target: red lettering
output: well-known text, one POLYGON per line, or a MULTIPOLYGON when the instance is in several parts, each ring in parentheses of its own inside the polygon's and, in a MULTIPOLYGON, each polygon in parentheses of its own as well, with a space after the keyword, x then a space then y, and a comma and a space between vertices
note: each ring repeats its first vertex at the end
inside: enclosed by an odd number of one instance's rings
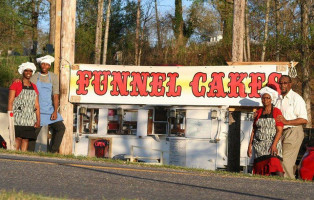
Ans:
POLYGON ((228 97, 239 97, 239 96, 243 98, 247 96, 245 92, 245 86, 243 82, 242 82, 244 78, 246 78, 248 76, 247 73, 229 73, 230 83, 229 81, 228 86, 230 89, 230 94, 229 92, 228 97))
POLYGON ((97 95, 102 95, 106 94, 108 86, 108 75, 110 75, 110 71, 95 71, 93 72, 94 80, 90 83, 94 86, 94 90, 97 95))
POLYGON ((79 95, 86 95, 88 92, 89 91, 85 89, 89 86, 90 80, 92 76, 92 72, 90 71, 84 70, 86 71, 77 71, 77 76, 78 74, 79 78, 76 83, 78 85, 78 89, 76 90, 76 94, 79 95))
POLYGON ((248 96, 251 98, 259 98, 260 96, 258 92, 262 87, 262 85, 265 80, 265 73, 250 73, 249 77, 251 78, 251 81, 248 86, 251 88, 251 92, 248 96))
POLYGON ((148 93, 146 89, 147 85, 147 79, 149 75, 149 73, 147 72, 141 72, 143 73, 136 72, 132 72, 131 75, 133 76, 133 80, 130 83, 130 84, 132 87, 132 91, 130 93, 131 96, 138 96, 140 93, 140 96, 148 96, 148 93))
POLYGON ((111 92, 109 93, 113 96, 117 96, 119 95, 123 96, 126 96, 130 93, 127 90, 127 83, 128 77, 130 74, 130 72, 118 72, 114 71, 116 72, 112 72, 113 79, 110 84, 113 88, 111 92), (119 87, 119 91, 118 89, 119 87))
POLYGON ((182 90, 181 86, 177 86, 176 88, 176 80, 179 76, 179 74, 177 73, 169 73, 168 72, 167 77, 169 77, 169 83, 168 81, 167 86, 169 89, 167 93, 166 92, 167 97, 173 97, 180 96, 181 94, 181 88, 182 90))
POLYGON ((165 90, 165 89, 162 85, 166 78, 166 74, 164 73, 151 73, 152 78, 152 82, 149 84, 152 88, 152 89, 149 95, 152 96, 164 96, 165 90))
POLYGON ((192 81, 189 84, 189 85, 192 89, 192 92, 195 97, 201 97, 205 95, 206 90, 205 86, 202 86, 200 91, 199 89, 199 83, 201 78, 203 83, 205 83, 207 80, 207 75, 208 74, 199 72, 195 74, 192 81))
POLYGON ((281 91, 278 83, 280 78, 282 74, 274 72, 275 73, 271 73, 268 78, 268 84, 266 84, 276 90, 280 95, 281 93, 281 91))
POLYGON ((211 78, 212 76, 212 80, 213 79, 208 85, 210 89, 211 90, 207 93, 207 97, 226 97, 226 93, 224 91, 223 82, 224 81, 222 80, 225 75, 223 72, 218 73, 212 73, 211 78))

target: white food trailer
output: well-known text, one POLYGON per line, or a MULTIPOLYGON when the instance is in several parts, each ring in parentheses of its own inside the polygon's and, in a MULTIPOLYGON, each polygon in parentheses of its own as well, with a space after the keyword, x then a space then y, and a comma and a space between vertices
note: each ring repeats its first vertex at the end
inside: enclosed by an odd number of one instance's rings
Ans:
MULTIPOLYGON (((256 107, 261 106, 259 90, 268 83, 277 86, 278 79, 283 74, 288 74, 288 65, 199 66, 182 66, 178 67, 168 66, 134 66, 77 64, 71 67, 70 91, 69 101, 77 106, 75 110, 75 125, 73 137, 73 155, 96 156, 134 160, 146 162, 215 170, 221 168, 226 168, 228 157, 229 109, 239 107, 256 107)), ((248 143, 252 127, 253 112, 241 112, 241 134, 240 165, 245 167, 250 163, 246 155, 248 143)))

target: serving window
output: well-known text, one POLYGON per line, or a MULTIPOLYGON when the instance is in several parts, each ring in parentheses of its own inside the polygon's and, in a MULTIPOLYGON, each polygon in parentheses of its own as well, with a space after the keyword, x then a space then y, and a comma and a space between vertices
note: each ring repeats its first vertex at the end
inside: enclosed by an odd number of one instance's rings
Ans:
POLYGON ((174 109, 167 107, 156 107, 154 108, 152 124, 153 130, 152 129, 153 134, 175 136, 185 136, 186 118, 186 110, 182 109, 174 109))
POLYGON ((79 110, 79 119, 78 128, 80 133, 89 134, 97 134, 98 130, 98 123, 99 113, 99 109, 92 108, 80 107, 79 110))
POLYGON ((120 109, 108 109, 108 128, 107 132, 108 134, 127 135, 136 135, 137 129, 137 117, 138 111, 135 109, 128 109, 124 110, 119 108, 120 109))

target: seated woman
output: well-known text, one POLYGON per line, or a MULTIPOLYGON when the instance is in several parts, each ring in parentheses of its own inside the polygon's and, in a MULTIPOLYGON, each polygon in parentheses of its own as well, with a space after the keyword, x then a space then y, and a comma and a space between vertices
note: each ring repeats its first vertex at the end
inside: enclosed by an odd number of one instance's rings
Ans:
POLYGON ((266 175, 274 175, 283 176, 284 171, 281 164, 282 158, 282 152, 281 137, 283 129, 283 125, 281 122, 277 122, 275 118, 279 115, 282 115, 280 110, 274 107, 272 103, 276 101, 278 97, 278 93, 274 90, 269 87, 263 87, 260 91, 263 107, 257 111, 255 119, 254 118, 253 128, 248 148, 248 156, 251 157, 252 155, 252 146, 253 146, 255 155, 254 159, 253 174, 266 175))
POLYGON ((27 149, 29 139, 36 139, 35 128, 40 127, 40 112, 37 86, 30 82, 30 78, 34 73, 36 69, 35 64, 28 62, 20 65, 18 71, 22 76, 22 81, 18 82, 13 82, 9 89, 8 106, 8 113, 14 116, 15 140, 16 150, 26 151, 27 149))

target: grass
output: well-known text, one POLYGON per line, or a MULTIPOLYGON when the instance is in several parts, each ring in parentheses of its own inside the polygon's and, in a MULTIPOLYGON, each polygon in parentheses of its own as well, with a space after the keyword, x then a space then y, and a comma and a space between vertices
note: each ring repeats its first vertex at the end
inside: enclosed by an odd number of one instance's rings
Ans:
POLYGON ((25 193, 22 191, 16 192, 18 191, 12 190, 8 191, 4 190, 0 190, 0 200, 47 200, 62 199, 66 199, 64 198, 58 198, 48 197, 36 194, 33 194, 25 193))
POLYGON ((63 159, 67 159, 79 161, 105 162, 108 163, 125 165, 136 166, 164 169, 176 170, 180 170, 182 171, 200 173, 206 175, 217 175, 225 177, 254 178, 260 179, 275 180, 284 181, 303 182, 314 183, 310 181, 299 180, 301 179, 294 180, 276 176, 265 176, 255 175, 244 173, 239 173, 231 172, 223 170, 218 170, 214 171, 197 168, 190 168, 178 166, 170 165, 153 165, 141 163, 130 162, 122 160, 113 159, 109 159, 93 157, 80 156, 55 154, 42 152, 25 152, 8 150, 0 149, 0 154, 11 154, 27 156, 39 157, 54 158, 63 159))

